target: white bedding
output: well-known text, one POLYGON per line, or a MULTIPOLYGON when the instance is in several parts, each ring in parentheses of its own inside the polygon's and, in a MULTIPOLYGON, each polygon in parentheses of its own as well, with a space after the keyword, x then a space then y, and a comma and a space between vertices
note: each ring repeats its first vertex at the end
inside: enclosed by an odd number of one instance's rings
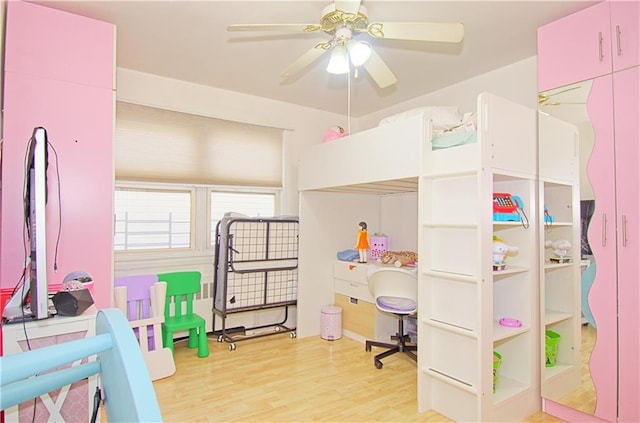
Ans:
POLYGON ((476 132, 476 113, 466 113, 462 114, 457 107, 449 106, 440 106, 438 107, 422 107, 416 108, 384 118, 379 122, 379 126, 389 124, 410 117, 422 114, 432 122, 432 146, 433 150, 447 148, 470 143, 477 141, 476 132))

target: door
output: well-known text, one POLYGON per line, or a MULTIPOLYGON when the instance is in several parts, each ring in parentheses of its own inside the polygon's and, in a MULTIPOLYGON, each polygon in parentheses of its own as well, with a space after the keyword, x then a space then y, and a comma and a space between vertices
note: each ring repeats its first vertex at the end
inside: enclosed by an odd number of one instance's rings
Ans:
POLYGON ((640 422, 640 406, 638 400, 640 389, 640 285, 637 280, 640 273, 640 202, 638 198, 640 194, 640 173, 638 167, 640 160, 640 101, 638 95, 640 91, 640 67, 637 66, 614 74, 614 92, 616 168, 617 216, 618 237, 617 244, 618 258, 619 356, 619 422, 640 422))

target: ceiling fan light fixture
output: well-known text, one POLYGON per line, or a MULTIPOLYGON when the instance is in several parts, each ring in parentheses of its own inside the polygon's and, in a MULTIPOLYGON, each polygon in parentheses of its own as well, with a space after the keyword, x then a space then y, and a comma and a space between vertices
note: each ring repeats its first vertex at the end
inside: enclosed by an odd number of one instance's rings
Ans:
POLYGON ((368 61, 371 55, 371 47, 368 43, 360 41, 351 41, 349 44, 349 56, 352 64, 356 67, 362 66, 364 64, 368 61))
POLYGON ((335 74, 345 74, 349 72, 349 57, 346 48, 342 46, 337 46, 332 50, 330 59, 328 65, 326 69, 328 73, 335 74))

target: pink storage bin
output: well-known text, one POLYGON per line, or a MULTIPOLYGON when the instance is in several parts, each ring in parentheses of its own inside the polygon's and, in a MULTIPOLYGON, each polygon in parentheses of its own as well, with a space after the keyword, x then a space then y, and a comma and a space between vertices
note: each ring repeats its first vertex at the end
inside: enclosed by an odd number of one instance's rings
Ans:
POLYGON ((327 340, 336 340, 342 338, 342 308, 334 305, 323 306, 321 310, 321 338, 327 340))
POLYGON ((370 247, 369 254, 372 260, 376 260, 382 257, 382 256, 388 249, 387 244, 388 246, 388 238, 385 236, 370 236, 370 247))

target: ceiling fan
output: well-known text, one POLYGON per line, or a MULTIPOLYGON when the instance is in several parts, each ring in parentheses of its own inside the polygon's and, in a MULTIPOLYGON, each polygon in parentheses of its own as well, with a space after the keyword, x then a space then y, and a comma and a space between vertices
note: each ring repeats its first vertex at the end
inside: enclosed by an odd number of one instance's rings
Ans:
POLYGON ((332 37, 327 41, 318 43, 285 69, 281 76, 286 77, 292 76, 310 65, 326 52, 332 52, 327 71, 331 73, 349 73, 351 65, 356 69, 363 66, 380 88, 385 88, 397 83, 397 78, 383 60, 373 49, 369 43, 362 40, 367 36, 377 39, 388 39, 456 43, 462 40, 464 33, 463 23, 395 22, 376 22, 370 23, 367 9, 361 5, 361 0, 334 0, 334 2, 323 9, 319 24, 240 24, 227 26, 229 31, 285 31, 308 32, 321 31, 332 37))

